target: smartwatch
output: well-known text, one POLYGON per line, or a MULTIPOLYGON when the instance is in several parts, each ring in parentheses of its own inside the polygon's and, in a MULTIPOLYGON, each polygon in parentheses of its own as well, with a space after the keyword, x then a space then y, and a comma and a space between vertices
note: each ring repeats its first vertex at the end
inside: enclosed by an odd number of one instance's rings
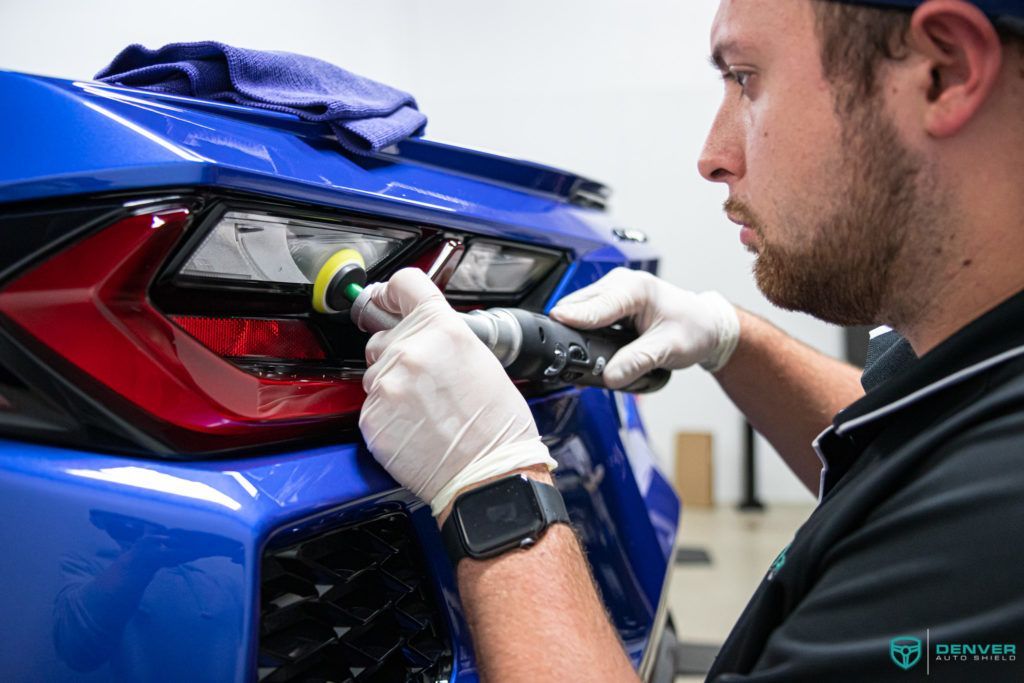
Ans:
POLYGON ((526 548, 536 543, 550 525, 557 523, 570 523, 569 517, 560 493, 554 486, 529 478, 521 474, 513 474, 466 492, 456 498, 451 512, 441 529, 442 538, 453 565, 457 565, 462 558, 487 559, 516 548, 526 548))

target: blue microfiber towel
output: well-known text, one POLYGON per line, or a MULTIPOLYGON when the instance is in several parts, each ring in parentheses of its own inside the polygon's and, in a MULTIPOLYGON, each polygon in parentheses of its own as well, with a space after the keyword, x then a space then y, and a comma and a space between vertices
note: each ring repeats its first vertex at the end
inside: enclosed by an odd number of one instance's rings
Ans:
POLYGON ((378 151, 408 137, 423 134, 426 120, 410 94, 350 72, 318 59, 293 53, 242 49, 211 41, 190 43, 172 43, 154 51, 137 44, 126 47, 94 78, 103 82, 167 93, 228 102, 294 114, 307 121, 328 122, 344 148, 356 153, 378 151))

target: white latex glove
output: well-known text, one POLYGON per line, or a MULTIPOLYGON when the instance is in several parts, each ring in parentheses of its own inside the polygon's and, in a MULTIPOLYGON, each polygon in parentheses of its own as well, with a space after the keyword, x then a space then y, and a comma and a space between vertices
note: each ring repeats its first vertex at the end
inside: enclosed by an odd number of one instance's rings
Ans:
POLYGON ((681 369, 697 363, 713 373, 725 366, 738 344, 740 329, 735 307, 717 292, 696 293, 678 288, 644 271, 616 268, 598 281, 563 298, 550 313, 553 318, 571 327, 582 329, 601 328, 625 318, 632 320, 640 334, 639 338, 619 350, 609 361, 602 375, 610 388, 623 388, 654 368, 681 369))
POLYGON ((362 380, 367 395, 358 424, 373 456, 394 479, 430 505, 437 517, 461 489, 523 467, 544 463, 551 471, 557 466, 540 437, 528 405, 493 354, 474 335, 424 272, 410 268, 396 272, 386 284, 373 286, 369 294, 375 304, 404 318, 395 328, 372 335, 365 354, 370 367, 362 380))

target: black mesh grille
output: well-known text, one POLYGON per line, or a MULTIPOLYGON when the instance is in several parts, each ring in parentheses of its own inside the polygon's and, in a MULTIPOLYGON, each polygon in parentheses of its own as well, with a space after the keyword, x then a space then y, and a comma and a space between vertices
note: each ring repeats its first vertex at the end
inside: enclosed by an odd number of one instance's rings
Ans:
POLYGON ((434 683, 450 671, 451 651, 414 541, 411 523, 404 514, 395 513, 345 527, 291 546, 266 552, 262 565, 260 638, 258 676, 261 683, 286 681, 434 683))

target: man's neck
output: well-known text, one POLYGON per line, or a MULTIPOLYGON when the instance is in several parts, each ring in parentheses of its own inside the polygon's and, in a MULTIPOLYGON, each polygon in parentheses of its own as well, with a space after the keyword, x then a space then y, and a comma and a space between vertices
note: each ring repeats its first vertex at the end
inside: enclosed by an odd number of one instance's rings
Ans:
POLYGON ((924 268, 920 262, 914 268, 918 274, 926 277, 907 278, 902 288, 899 305, 894 307, 889 324, 908 340, 918 356, 923 355, 975 319, 1024 289, 1024 231, 1024 225, 995 233, 986 231, 976 245, 966 242, 947 244, 934 255, 946 257, 924 268))

